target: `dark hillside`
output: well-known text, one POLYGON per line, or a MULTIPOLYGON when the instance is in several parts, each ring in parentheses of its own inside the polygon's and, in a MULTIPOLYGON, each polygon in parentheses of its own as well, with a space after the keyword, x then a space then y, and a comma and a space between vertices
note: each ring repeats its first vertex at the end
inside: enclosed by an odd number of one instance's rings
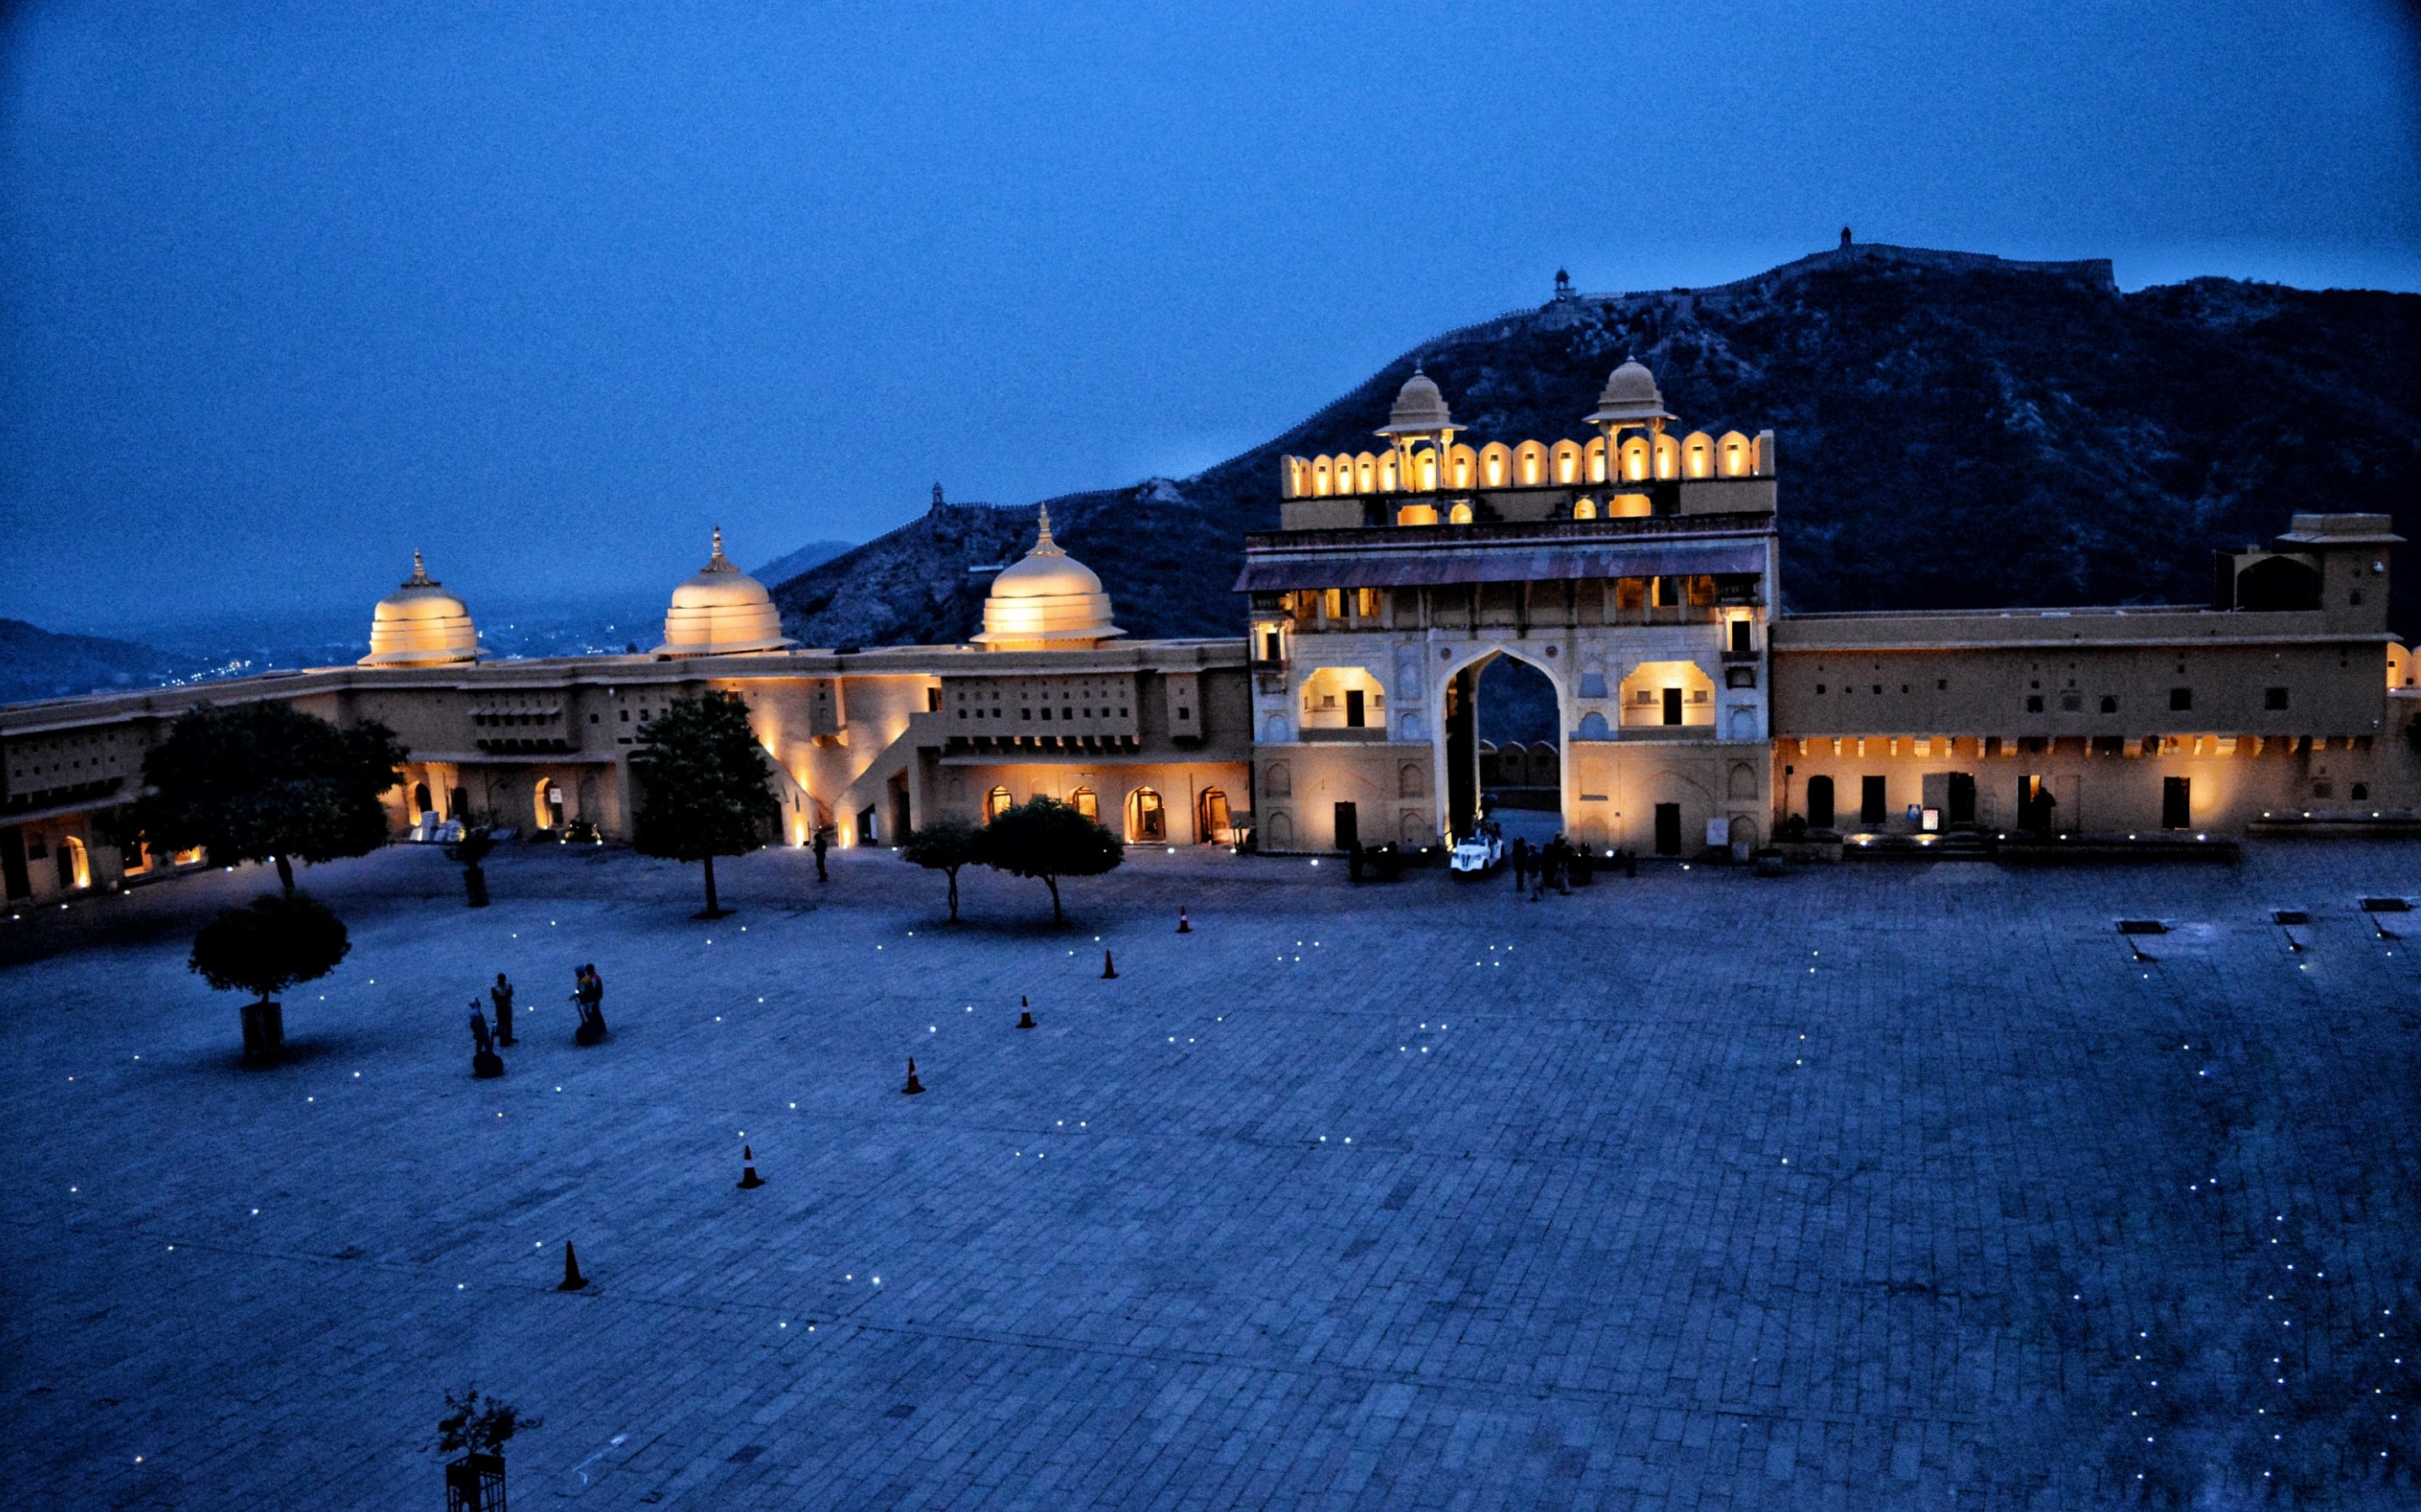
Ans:
MULTIPOLYGON (((1281 437, 1192 478, 1050 500, 1057 537, 1105 579, 1121 624, 1139 636, 1233 634, 1242 615, 1231 592, 1243 532, 1275 527, 1278 456, 1370 447, 1395 392, 1417 362, 1438 382, 1473 440, 1574 437, 1610 369, 1630 353, 1650 365, 1685 428, 1779 433, 1785 594, 1795 610, 2197 600, 2207 590, 2210 551, 2268 538, 2298 509, 2385 511, 2421 538, 2421 294, 2303 290, 2210 278, 2119 294, 2105 262, 2021 263, 1973 255, 1867 245, 1812 257, 1722 288, 1562 300, 1433 338, 1281 437)), ((965 569, 1020 553, 1033 538, 1029 514, 955 507, 919 520, 776 588, 792 633, 816 646, 959 639, 974 631, 985 585, 965 569)), ((2396 566, 2395 623, 2421 624, 2421 549, 2396 566)))

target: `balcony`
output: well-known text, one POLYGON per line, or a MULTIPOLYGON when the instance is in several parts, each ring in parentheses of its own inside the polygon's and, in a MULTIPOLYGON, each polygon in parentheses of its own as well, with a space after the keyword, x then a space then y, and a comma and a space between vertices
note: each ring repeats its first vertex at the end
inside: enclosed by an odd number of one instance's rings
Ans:
POLYGON ((1383 725, 1359 727, 1325 726, 1306 726, 1300 729, 1298 735, 1300 740, 1309 743, 1382 743, 1389 738, 1383 725))

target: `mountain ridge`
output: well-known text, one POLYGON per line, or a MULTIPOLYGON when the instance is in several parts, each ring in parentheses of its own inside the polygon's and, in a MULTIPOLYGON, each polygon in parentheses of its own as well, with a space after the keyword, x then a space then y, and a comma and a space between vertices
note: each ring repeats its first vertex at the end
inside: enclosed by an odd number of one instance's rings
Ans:
MULTIPOLYGON (((1820 252, 1725 285, 1611 294, 1569 294, 1432 335, 1283 432, 1197 475, 1048 498, 1056 538, 1103 578, 1122 626, 1141 637, 1239 634, 1244 607, 1230 591, 1245 532, 1276 528, 1278 458, 1369 447, 1397 389, 1416 366, 1429 373, 1474 440, 1587 439, 1582 421, 1610 368, 1632 354, 1648 364, 1685 428, 1778 432, 1784 596, 1796 611, 2197 600, 2206 589, 2210 551, 2270 538, 2296 509, 2388 513, 2403 527, 2421 524, 2421 295, 2200 279, 2121 292, 2108 260, 2020 261, 1984 254, 1867 243, 1820 252)), ((988 578, 967 569, 1014 557, 1033 540, 1032 507, 945 506, 772 588, 792 636, 818 646, 961 641, 976 628, 988 578)), ((2392 616, 2402 626, 2421 613, 2421 559, 2395 567, 2392 616)))

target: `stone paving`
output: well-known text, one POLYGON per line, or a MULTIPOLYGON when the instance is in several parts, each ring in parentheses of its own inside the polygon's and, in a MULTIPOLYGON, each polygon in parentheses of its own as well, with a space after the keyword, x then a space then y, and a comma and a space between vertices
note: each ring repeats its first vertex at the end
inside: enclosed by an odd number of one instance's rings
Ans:
POLYGON ((836 853, 829 886, 793 851, 723 865, 732 919, 698 923, 695 871, 619 852, 515 849, 490 865, 498 905, 472 913, 441 856, 406 848, 305 874, 352 925, 355 951, 335 978, 287 993, 289 1062, 242 1069, 234 1005, 183 970, 192 927, 265 876, 216 874, 0 925, 0 1129, 10 1147, 0 1388, 13 1425, 0 1464, 17 1505, 442 1507, 431 1430, 442 1388, 472 1378, 546 1417, 509 1455, 517 1505, 887 1508, 2040 1507, 2229 1499, 2292 1483, 2305 1504, 2413 1505, 2421 1254, 2416 965, 2358 896, 2421 891, 2411 846, 2255 846, 2243 865, 2028 871, 1978 863, 1850 865, 1762 881, 1727 868, 1657 868, 1536 904, 1432 872, 1355 890, 1336 864, 1144 852, 1115 877, 1067 884, 1076 927, 1053 933, 1040 885, 969 872, 964 926, 940 924, 940 881, 879 853, 836 853), (526 1004, 503 1082, 471 1080, 464 1005, 501 968, 526 1004), (579 1051, 564 995, 578 961, 601 964, 613 1038, 579 1051), (2135 959, 2116 917, 2170 920, 2135 959), (567 1238, 594 1285, 556 1292, 567 1238), (736 1191, 744 1141, 768 1186, 736 1191), (899 1094, 910 1054, 929 1093, 899 1094))

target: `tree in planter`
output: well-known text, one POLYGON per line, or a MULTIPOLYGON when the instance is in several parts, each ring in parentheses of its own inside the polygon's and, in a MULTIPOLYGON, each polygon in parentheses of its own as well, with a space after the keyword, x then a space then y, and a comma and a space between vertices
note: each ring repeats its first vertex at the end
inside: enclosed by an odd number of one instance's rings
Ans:
POLYGON ((742 855, 761 848, 779 821, 779 804, 772 790, 770 763, 749 723, 746 703, 737 695, 713 689, 695 698, 679 697, 643 728, 631 764, 643 787, 633 828, 634 849, 650 856, 703 863, 708 919, 725 917, 717 897, 713 864, 716 855, 742 855))
POLYGON ((1115 869, 1123 860, 1123 844, 1099 822, 1050 798, 1041 795, 995 816, 981 832, 976 859, 992 869, 1044 881, 1052 896, 1054 924, 1065 924, 1058 886, 1062 877, 1098 876, 1115 869))
POLYGON ((465 829, 461 839, 447 846, 445 852, 447 858, 462 866, 468 907, 483 908, 491 905, 482 864, 485 858, 496 849, 497 843, 490 825, 480 824, 465 829))
POLYGON ((178 719, 144 759, 145 794, 115 814, 108 826, 120 843, 147 842, 156 853, 203 848, 214 863, 273 861, 286 893, 295 893, 293 861, 315 863, 367 853, 387 840, 387 815, 379 798, 399 782, 407 751, 384 725, 369 721, 346 730, 278 702, 223 707, 199 706, 178 719))
POLYGON ((446 1467, 447 1487, 465 1512, 483 1512, 492 1503, 488 1491, 493 1488, 492 1504, 503 1504, 504 1445, 520 1431, 541 1428, 544 1419, 523 1414, 517 1407, 491 1396, 483 1398, 475 1384, 467 1384, 459 1395, 449 1391, 445 1395, 446 1413, 439 1422, 438 1452, 463 1456, 446 1467))
POLYGON ((901 859, 923 867, 945 872, 950 923, 959 922, 959 869, 978 860, 983 833, 982 828, 964 818, 951 818, 914 830, 903 838, 899 850, 901 859))
POLYGON ((282 1009, 271 999, 289 986, 328 975, 351 950, 346 927, 326 907, 303 892, 262 895, 244 907, 225 909, 197 933, 188 964, 216 990, 245 990, 254 993, 258 1001, 243 1007, 243 1036, 246 1055, 269 1055, 282 1047, 282 1009))

